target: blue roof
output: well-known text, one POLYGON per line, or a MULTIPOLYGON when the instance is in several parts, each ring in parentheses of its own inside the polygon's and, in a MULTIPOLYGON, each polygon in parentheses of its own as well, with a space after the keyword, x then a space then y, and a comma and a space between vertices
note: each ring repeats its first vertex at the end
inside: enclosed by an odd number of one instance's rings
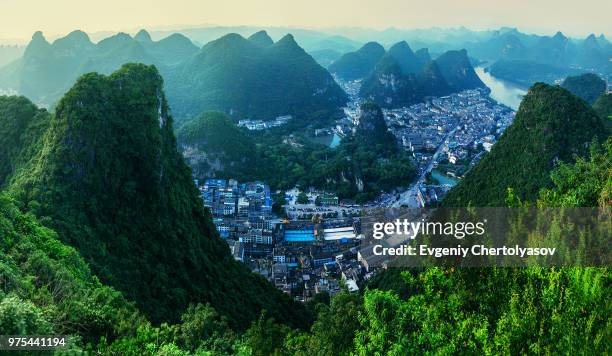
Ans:
POLYGON ((285 230, 284 237, 285 241, 290 242, 312 242, 316 240, 314 234, 314 229, 303 229, 301 230, 285 230))

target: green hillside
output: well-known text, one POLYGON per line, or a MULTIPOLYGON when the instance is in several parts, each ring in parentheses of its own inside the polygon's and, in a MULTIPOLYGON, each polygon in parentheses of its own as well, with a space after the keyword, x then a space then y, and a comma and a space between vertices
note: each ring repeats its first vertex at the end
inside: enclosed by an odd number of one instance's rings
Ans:
POLYGON ((177 132, 177 142, 187 162, 192 169, 195 177, 201 179, 216 177, 233 178, 238 177, 248 180, 248 176, 254 177, 257 169, 256 158, 256 147, 253 139, 238 129, 227 115, 217 112, 206 112, 182 126, 177 132))
POLYGON ((568 76, 562 83, 560 86, 586 101, 590 104, 594 104, 599 97, 605 93, 607 86, 606 82, 596 74, 589 73, 577 76, 568 76))
POLYGON ((420 53, 421 58, 417 57, 405 42, 401 42, 392 46, 363 81, 359 94, 364 99, 373 101, 382 107, 391 108, 403 107, 424 101, 427 96, 442 96, 467 89, 486 88, 480 80, 474 71, 465 51, 448 51, 434 61, 424 61, 428 56, 427 50, 420 53))
POLYGON ((178 152, 160 76, 154 67, 131 64, 108 76, 93 73, 81 77, 62 99, 50 121, 41 153, 13 178, 10 189, 23 205, 56 231, 61 240, 75 247, 90 265, 98 278, 119 290, 154 322, 175 321, 190 302, 209 302, 237 327, 245 327, 265 308, 279 320, 286 320, 297 324, 305 322, 300 308, 262 278, 253 274, 244 266, 234 261, 226 244, 218 237, 209 215, 204 209, 189 169, 178 152))
POLYGON ((102 284, 91 272, 88 265, 75 249, 62 243, 55 232, 41 225, 32 215, 21 212, 16 206, 15 202, 2 192, 0 198, 0 281, 2 280, 0 292, 0 329, 4 333, 12 335, 50 334, 73 335, 81 339, 83 343, 96 342, 102 337, 112 339, 133 335, 137 326, 146 321, 133 304, 128 302, 119 292, 102 284))
POLYGON ((467 89, 482 88, 486 87, 475 72, 467 55, 467 51, 465 49, 457 51, 447 51, 435 60, 439 68, 442 75, 453 91, 459 91, 467 89))
POLYGON ((608 118, 612 117, 612 93, 608 93, 601 95, 598 99, 593 105, 593 107, 598 114, 603 118, 608 118))
POLYGON ((423 100, 423 94, 418 84, 416 76, 412 73, 404 74, 404 72, 396 59, 389 55, 385 55, 378 63, 370 75, 364 79, 359 92, 360 97, 374 102, 383 107, 397 107, 408 106, 423 100))
POLYGON ((0 96, 0 188, 4 185, 7 179, 14 174, 17 169, 22 166, 40 151, 40 143, 42 135, 48 126, 50 114, 45 110, 39 109, 27 99, 23 97, 12 97, 0 96))
POLYGON ((369 42, 355 52, 350 52, 343 55, 335 61, 328 67, 329 71, 344 80, 355 80, 364 78, 373 70, 377 63, 383 56, 385 53, 385 49, 379 44, 375 42, 369 42))
POLYGON ((255 119, 270 120, 282 115, 307 116, 317 111, 334 110, 343 105, 347 99, 346 95, 333 79, 330 74, 299 46, 291 35, 287 35, 274 44, 264 46, 264 36, 261 32, 248 40, 237 34, 229 34, 207 44, 194 56, 178 67, 173 69, 166 75, 168 96, 174 114, 186 121, 197 116, 204 111, 220 111, 236 119, 255 119))
POLYGON ((504 206, 508 188, 512 188, 519 198, 529 200, 537 196, 539 190, 551 184, 549 173, 558 161, 571 162, 574 154, 584 154, 589 143, 597 137, 606 137, 601 118, 585 102, 561 88, 539 83, 532 87, 522 101, 513 123, 504 133, 492 149, 475 167, 471 169, 455 188, 450 191, 443 201, 444 206, 504 206))

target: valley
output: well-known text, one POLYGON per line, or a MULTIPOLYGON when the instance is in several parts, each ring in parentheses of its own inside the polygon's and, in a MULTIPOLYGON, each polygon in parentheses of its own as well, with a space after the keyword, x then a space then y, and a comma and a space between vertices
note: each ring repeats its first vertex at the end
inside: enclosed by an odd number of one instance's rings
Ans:
MULTIPOLYGON (((514 28, 390 28, 258 26, 215 25, 94 32, 77 30, 56 37, 43 26, 25 43, 0 47, 0 335, 68 335, 65 353, 107 355, 254 355, 557 354, 610 354, 609 232, 612 228, 612 94, 610 90, 612 46, 604 34, 571 37, 554 28, 551 35, 524 32, 514 28), (373 251, 393 251, 401 236, 372 240, 372 225, 404 215, 422 224, 440 218, 453 227, 468 227, 479 208, 497 211, 482 236, 452 236, 455 250, 460 242, 492 249, 500 226, 516 251, 522 241, 557 254, 544 258, 491 256, 465 261, 438 254, 415 265, 373 251), (583 214, 577 225, 570 219, 577 210, 583 214)), ((446 243, 420 233, 414 242, 442 252, 446 243)), ((197 14, 210 14, 212 6, 198 8, 197 14)))

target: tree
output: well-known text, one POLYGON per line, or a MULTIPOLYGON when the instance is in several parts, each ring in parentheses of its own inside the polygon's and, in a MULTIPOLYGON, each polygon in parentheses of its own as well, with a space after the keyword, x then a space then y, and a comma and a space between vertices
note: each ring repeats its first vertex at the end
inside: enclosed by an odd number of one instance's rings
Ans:
POLYGON ((300 192, 296 200, 298 204, 307 204, 309 203, 309 199, 306 193, 304 192, 300 192))

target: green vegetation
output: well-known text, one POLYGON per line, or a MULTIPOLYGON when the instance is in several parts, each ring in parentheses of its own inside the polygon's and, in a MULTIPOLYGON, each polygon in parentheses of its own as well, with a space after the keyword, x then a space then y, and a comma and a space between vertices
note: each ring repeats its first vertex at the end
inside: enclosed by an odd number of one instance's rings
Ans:
POLYGON ((575 154, 584 155, 588 144, 596 138, 604 139, 606 135, 601 119, 585 102, 563 89, 540 83, 533 86, 523 100, 513 123, 504 133, 491 151, 473 168, 467 174, 445 198, 443 202, 444 206, 504 206, 507 188, 512 188, 519 199, 526 200, 535 198, 540 189, 551 186, 550 171, 558 161, 571 162, 575 154))
POLYGON ((328 67, 329 71, 344 80, 355 80, 364 78, 372 71, 377 63, 385 54, 385 49, 379 44, 375 42, 369 42, 355 52, 350 52, 343 55, 328 67))
POLYGON ((101 280, 119 290, 153 322, 175 321, 191 302, 209 302, 220 313, 228 317, 234 327, 244 328, 265 309, 276 318, 294 325, 304 325, 309 318, 305 311, 264 280, 233 260, 226 245, 218 236, 209 215, 204 209, 189 169, 177 149, 167 105, 163 94, 161 78, 153 66, 130 64, 109 76, 89 74, 82 77, 60 102, 45 134, 42 151, 11 178, 10 189, 26 209, 39 216, 42 222, 56 231, 60 239, 78 250, 101 280))
MULTIPOLYGON (((433 268, 405 270, 392 268, 379 272, 366 284, 364 294, 342 292, 328 302, 322 299, 313 306, 318 312, 316 320, 307 332, 292 330, 264 315, 242 335, 230 331, 210 307, 191 307, 183 318, 184 324, 161 330, 148 331, 148 338, 140 337, 141 343, 117 342, 110 348, 123 354, 127 350, 171 350, 189 352, 199 345, 198 351, 211 350, 219 354, 226 353, 261 355, 296 355, 449 354, 519 354, 534 353, 557 354, 591 352, 595 354, 610 353, 610 277, 608 268, 433 268)), ((610 175, 612 151, 612 141, 608 140, 604 147, 593 146, 590 159, 579 159, 575 165, 565 165, 552 172, 555 187, 541 192, 537 199, 539 206, 610 206, 610 175), (596 199, 575 200, 585 192, 596 199), (585 181, 586 185, 575 187, 575 181, 585 181)))
POLYGON ((177 141, 187 162, 192 169, 195 177, 201 179, 219 176, 225 178, 239 177, 245 180, 253 180, 258 170, 256 159, 256 148, 253 139, 238 128, 226 114, 215 112, 206 112, 182 126, 177 132, 177 141))
POLYGON ((347 99, 346 95, 327 71, 314 61, 295 41, 291 35, 287 35, 274 44, 265 46, 255 42, 264 35, 257 35, 249 41, 238 34, 229 34, 207 44, 194 56, 167 74, 168 99, 172 105, 174 114, 186 121, 207 110, 221 111, 236 119, 256 119, 269 120, 281 115, 290 114, 297 118, 321 110, 332 111, 343 105, 347 99))
POLYGON ((486 87, 475 72, 469 60, 466 49, 455 51, 447 51, 435 60, 443 77, 451 88, 455 92, 467 89, 482 88, 486 87))
MULTIPOLYGON (((448 51, 434 61, 426 61, 416 56, 404 41, 392 46, 389 50, 377 64, 372 72, 364 79, 359 95, 363 98, 374 101, 382 106, 391 108, 407 106, 424 101, 427 96, 441 96, 467 89, 485 88, 485 86, 476 74, 468 58, 466 50, 458 51, 448 51)), ((427 51, 419 55, 428 57, 427 51)))
POLYGON ((411 73, 415 74, 419 72, 421 69, 429 60, 424 61, 420 58, 416 56, 406 41, 401 41, 391 46, 387 52, 387 56, 388 55, 397 61, 401 69, 402 74, 407 74, 411 73))
POLYGON ((300 192, 297 198, 296 202, 299 204, 307 204, 309 203, 309 199, 306 193, 304 192, 300 192))
POLYGON ((586 158, 579 157, 574 164, 563 163, 552 172, 551 177, 553 187, 540 192, 538 204, 542 206, 565 207, 592 207, 596 206, 607 207, 612 206, 612 138, 609 138, 603 146, 595 145, 591 148, 590 157, 586 158))
POLYGON ((600 116, 605 119, 610 119, 612 116, 612 93, 607 93, 601 95, 593 105, 593 107, 600 116))
POLYGON ((21 166, 36 154, 40 148, 40 141, 44 132, 48 126, 49 114, 44 110, 39 109, 27 99, 23 97, 10 97, 0 96, 0 187, 4 184, 7 178, 14 174, 16 169, 21 166))
POLYGON ((330 148, 316 144, 298 135, 283 136, 282 129, 276 129, 271 133, 257 133, 239 129, 225 115, 218 113, 207 113, 187 124, 177 131, 179 144, 189 163, 200 178, 210 177, 211 171, 215 177, 232 178, 242 181, 257 180, 265 181, 274 189, 291 189, 297 185, 303 188, 314 187, 337 193, 342 198, 350 198, 364 202, 375 197, 382 191, 390 191, 398 187, 406 185, 414 178, 415 172, 410 155, 397 148, 396 139, 387 129, 381 110, 376 104, 368 103, 362 107, 362 117, 355 136, 344 138, 338 147, 330 148))
POLYGON ((87 264, 75 249, 62 243, 55 232, 42 226, 31 214, 22 213, 5 193, 0 193, 0 329, 3 333, 12 335, 41 334, 66 334, 74 336, 83 343, 96 343, 101 336, 112 340, 119 337, 128 337, 135 333, 137 325, 145 322, 144 316, 117 291, 100 283, 90 270, 87 264))
POLYGON ((415 176, 415 170, 409 155, 403 151, 389 153, 389 144, 373 146, 364 145, 351 137, 346 137, 337 148, 328 148, 303 141, 303 146, 294 147, 284 144, 267 146, 262 151, 265 169, 260 179, 270 183, 272 187, 283 189, 289 189, 297 185, 301 187, 314 187, 328 191, 337 193, 341 199, 350 198, 361 202, 365 202, 374 198, 382 191, 390 191, 398 187, 408 185, 415 176))
POLYGON ((53 106, 76 81, 79 76, 89 72, 109 74, 118 69, 125 63, 153 64, 157 66, 167 85, 166 91, 175 116, 183 123, 205 111, 214 110, 223 112, 234 118, 269 120, 281 115, 292 115, 297 118, 302 118, 313 112, 335 110, 347 101, 346 95, 327 72, 288 35, 275 44, 263 30, 246 39, 232 33, 209 43, 200 50, 184 35, 174 34, 155 42, 146 31, 142 30, 134 38, 124 33, 119 33, 94 44, 83 31, 74 31, 50 44, 40 32, 35 33, 22 58, 0 70, 0 89, 13 89, 35 102, 53 106))
MULTIPOLYGON (((0 97, 0 180, 10 195, 0 192, 0 329, 3 334, 67 334, 73 336, 69 351, 116 355, 272 355, 537 354, 611 354, 612 314, 609 268, 464 268, 388 269, 377 274, 357 293, 342 292, 331 299, 324 293, 305 305, 296 304, 262 278, 233 260, 225 243, 219 239, 209 215, 203 208, 189 169, 178 151, 160 75, 153 66, 130 64, 109 76, 92 73, 79 78, 50 115, 22 97, 0 97)), ((609 115, 609 96, 602 96, 592 108, 562 88, 537 83, 526 96, 514 122, 491 151, 466 176, 444 201, 447 205, 569 207, 612 207, 612 142, 600 119, 609 115)), ((363 201, 411 180, 415 174, 408 155, 397 148, 377 104, 365 103, 354 137, 346 137, 336 149, 317 146, 298 136, 262 133, 249 136, 221 113, 207 113, 178 131, 180 145, 192 145, 213 161, 233 162, 217 173, 240 173, 243 165, 256 165, 252 172, 276 187, 315 186, 363 201)), ((561 229, 580 231, 580 227, 566 227, 560 218, 553 230, 533 239, 555 238, 561 229)), ((133 41, 123 35, 97 45, 103 47, 133 41)), ((260 34, 249 40, 264 48, 268 41, 260 34)), ((88 46, 82 34, 75 33, 71 40, 88 46)), ((134 40, 146 44, 151 37, 142 32, 134 40)), ((283 193, 275 196, 275 208, 284 203, 283 193)))
POLYGON ((601 95, 593 105, 594 110, 602 117, 604 123, 607 128, 609 133, 612 133, 612 93, 608 93, 601 95))
POLYGON ((577 76, 568 76, 560 86, 586 101, 590 104, 594 104, 599 97, 605 93, 607 86, 606 82, 596 74, 589 73, 577 76))

